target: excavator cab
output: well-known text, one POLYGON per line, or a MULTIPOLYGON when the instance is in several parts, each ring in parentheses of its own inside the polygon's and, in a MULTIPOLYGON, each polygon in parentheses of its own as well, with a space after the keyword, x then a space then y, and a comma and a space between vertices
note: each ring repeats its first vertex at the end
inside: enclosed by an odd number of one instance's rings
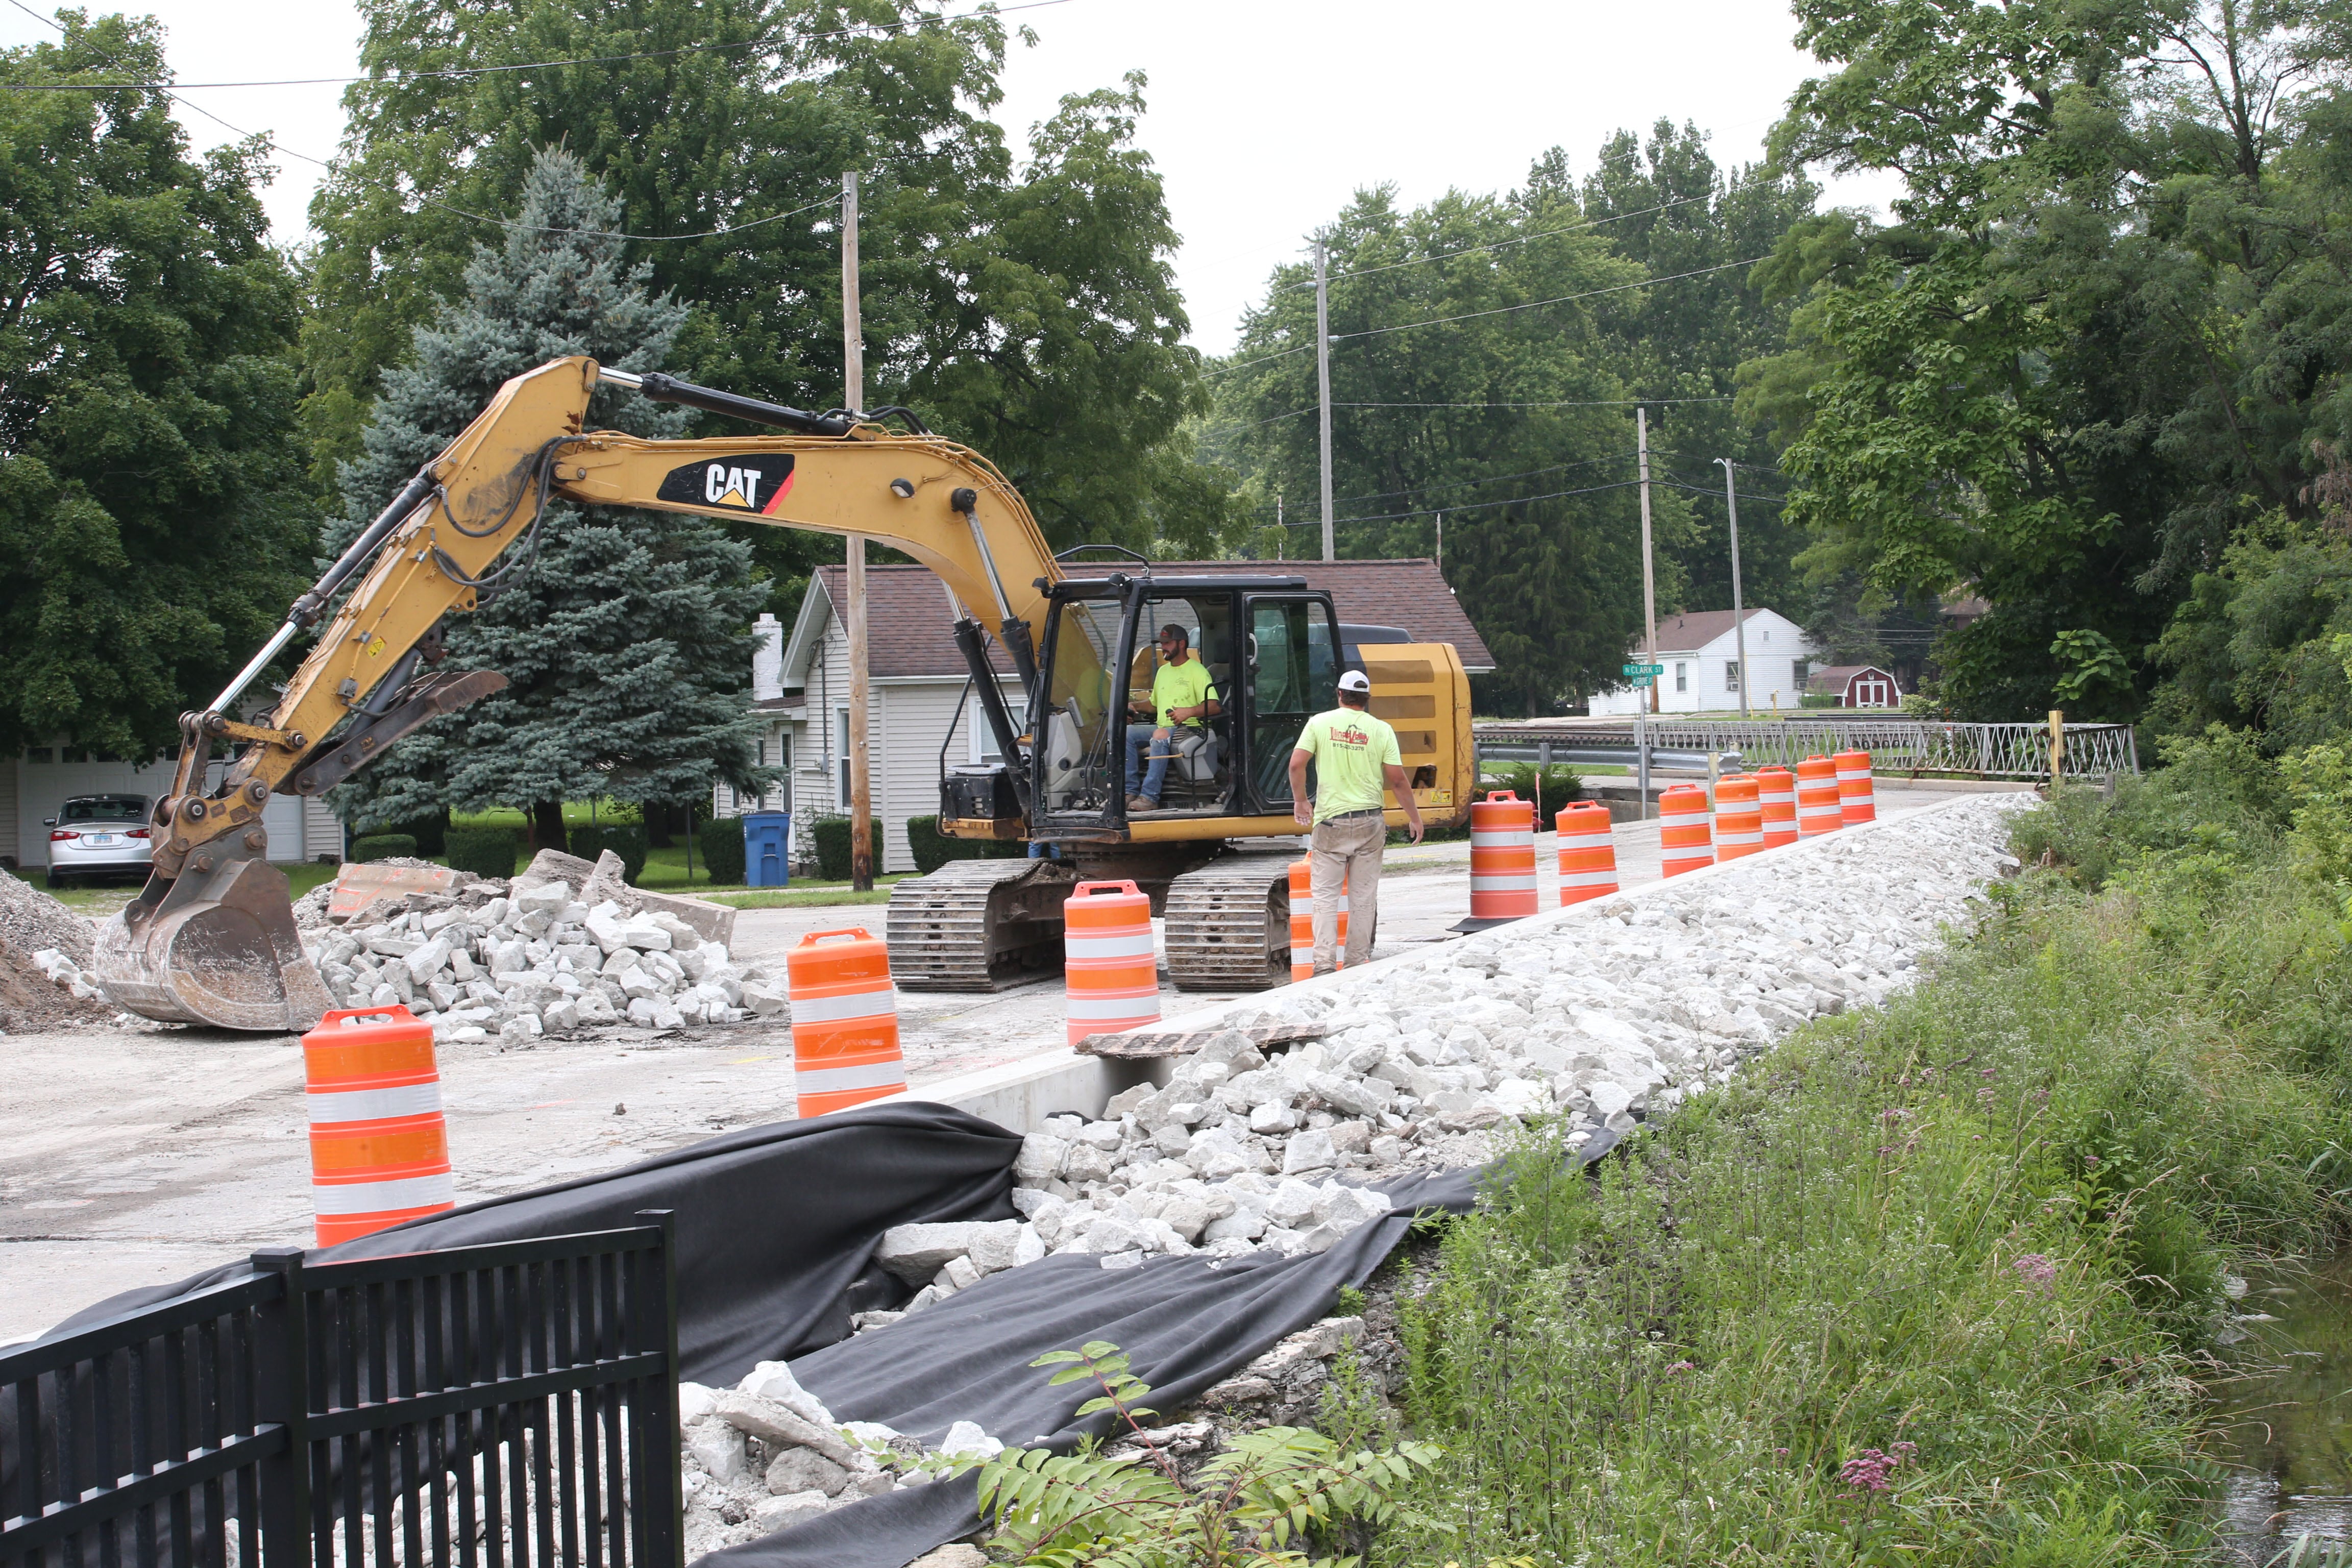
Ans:
POLYGON ((1329 596, 1295 577, 1153 577, 1148 570, 1054 584, 1036 681, 1045 698, 1030 704, 1026 784, 1033 839, 1060 843, 1186 842, 1295 830, 1287 772, 1290 753, 1307 718, 1335 704, 1339 631, 1329 596), (1215 714, 1162 726, 1151 695, 1161 665, 1160 635, 1171 626, 1184 633, 1184 658, 1201 661, 1215 714), (1154 810, 1129 809, 1131 796, 1145 794, 1154 747, 1168 756, 1154 810))

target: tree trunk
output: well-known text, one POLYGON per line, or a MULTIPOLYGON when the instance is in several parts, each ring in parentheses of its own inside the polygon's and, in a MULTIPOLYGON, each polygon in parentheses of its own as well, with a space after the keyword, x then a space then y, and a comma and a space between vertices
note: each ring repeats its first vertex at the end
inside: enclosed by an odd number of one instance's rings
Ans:
POLYGON ((646 803, 643 808, 648 847, 665 848, 675 847, 675 838, 682 811, 680 807, 667 804, 646 803))
POLYGON ((533 805, 530 814, 533 850, 552 848, 561 851, 567 847, 562 801, 541 801, 533 805))

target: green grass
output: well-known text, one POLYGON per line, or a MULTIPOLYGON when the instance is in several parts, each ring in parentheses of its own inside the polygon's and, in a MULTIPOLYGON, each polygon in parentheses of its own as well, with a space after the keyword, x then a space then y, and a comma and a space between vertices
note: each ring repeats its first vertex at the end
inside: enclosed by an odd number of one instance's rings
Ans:
POLYGON ((848 905, 887 904, 891 895, 890 885, 899 878, 876 878, 876 887, 868 892, 856 892, 843 883, 707 895, 737 910, 747 910, 848 905))
POLYGON ((1407 1425, 1450 1456, 1414 1500, 1440 1526, 1383 1539, 1377 1564, 1526 1557, 1537 1563, 2075 1565, 2210 1562, 2213 1487, 2200 1357, 2224 1317, 2223 1277, 2255 1258, 2329 1248, 2346 1233, 2352 1174, 2346 1089, 2352 1084, 2352 956, 2336 892, 2284 875, 2277 837, 2210 797, 2160 810, 2129 793, 2115 808, 2078 798, 2028 831, 2104 858, 2095 878, 2073 858, 2003 889, 1999 916, 1908 999, 1813 1026, 1588 1177, 1533 1136, 1486 1207, 1450 1230, 1426 1289, 1402 1300, 1410 1361, 1407 1425), (1876 1491, 1846 1468, 1874 1451, 1895 1461, 1876 1491), (2142 827, 2212 817, 2177 844, 2142 827))
MULTIPOLYGON (((35 887, 42 889, 68 908, 85 914, 102 915, 112 913, 135 897, 144 882, 125 878, 99 884, 75 883, 62 889, 47 890, 45 871, 37 869, 17 869, 11 874, 35 887)), ((291 897, 298 898, 335 877, 338 866, 306 863, 282 867, 288 877, 291 897)))

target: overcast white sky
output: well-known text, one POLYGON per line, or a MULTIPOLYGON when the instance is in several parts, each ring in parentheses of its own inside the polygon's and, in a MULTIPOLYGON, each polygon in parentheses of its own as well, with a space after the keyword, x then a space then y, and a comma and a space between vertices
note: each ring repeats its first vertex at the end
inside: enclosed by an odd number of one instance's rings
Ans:
MULTIPOLYGON (((1213 353, 1232 347, 1243 307, 1261 290, 1265 275, 1359 187, 1393 180, 1410 205, 1455 188, 1486 192, 1512 187, 1544 148, 1564 145, 1580 176, 1603 138, 1620 126, 1644 130, 1660 116, 1696 121, 1726 166, 1752 160, 1791 89, 1817 67, 1791 45, 1792 20, 1778 0, 1657 0, 1637 6, 1582 0, 1491 0, 1475 8, 1388 0, 1187 0, 1181 6, 1131 0, 1067 0, 1007 16, 1040 36, 1035 48, 1014 47, 999 116, 1018 141, 1066 93, 1111 84, 1136 68, 1150 79, 1141 140, 1160 163, 1183 244, 1177 265, 1198 345, 1213 353)), ((148 0, 169 28, 169 57, 180 82, 345 76, 355 71, 359 25, 349 0, 148 0)), ((193 91, 187 97, 236 127, 268 132, 285 147, 324 158, 334 151, 342 121, 337 85, 193 91)), ((278 238, 299 240, 318 167, 289 156, 267 200, 278 238)), ((0 4, 0 46, 55 34, 21 11, 0 4)), ((1892 187, 1874 180, 1833 186, 1832 201, 1880 206, 1892 187)), ((181 117, 199 147, 229 139, 219 124, 184 110, 181 117)))

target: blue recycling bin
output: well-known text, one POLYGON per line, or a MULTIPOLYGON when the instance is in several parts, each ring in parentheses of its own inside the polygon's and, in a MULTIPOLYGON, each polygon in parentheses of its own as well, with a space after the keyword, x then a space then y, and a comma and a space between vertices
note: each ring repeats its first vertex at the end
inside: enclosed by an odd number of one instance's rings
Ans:
POLYGON ((746 814, 740 818, 744 831, 746 881, 750 887, 787 887, 789 880, 790 813, 757 812, 746 814))

